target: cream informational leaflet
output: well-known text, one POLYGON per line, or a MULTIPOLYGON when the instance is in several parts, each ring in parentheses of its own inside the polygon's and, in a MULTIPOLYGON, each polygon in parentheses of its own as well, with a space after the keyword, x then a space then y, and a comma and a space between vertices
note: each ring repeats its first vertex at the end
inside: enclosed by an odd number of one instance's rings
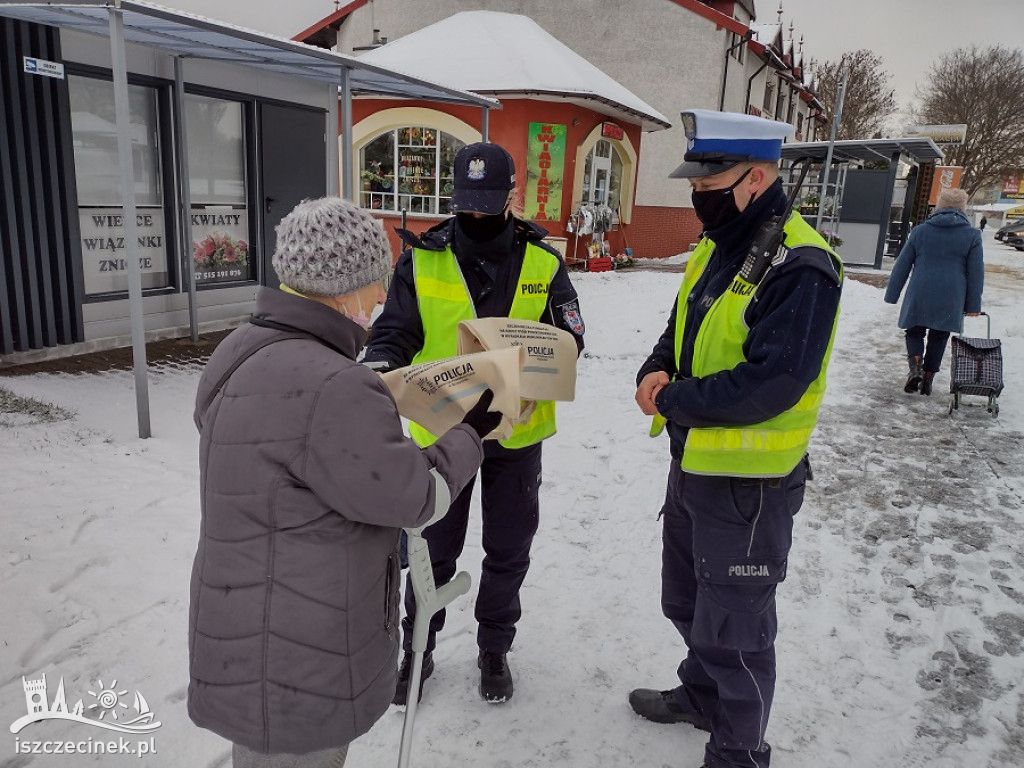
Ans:
POLYGON ((435 435, 440 435, 460 422, 488 387, 495 393, 490 410, 502 412, 501 424, 485 439, 507 439, 523 415, 520 388, 520 373, 525 357, 524 349, 510 348, 464 355, 402 368, 383 374, 382 379, 394 397, 401 415, 419 424, 435 435))
POLYGON ((500 424, 487 439, 507 439, 517 424, 530 418, 537 400, 572 401, 575 394, 577 347, 571 334, 543 323, 503 318, 485 318, 461 322, 458 327, 458 356, 399 369, 383 374, 382 379, 394 397, 401 415, 419 424, 435 435, 439 435, 460 422, 485 389, 490 388, 496 394, 491 409, 504 414, 500 424))
POLYGON ((577 352, 576 342, 570 333, 543 323, 505 318, 483 318, 459 322, 458 328, 458 354, 462 354, 511 348, 522 348, 526 354, 521 371, 520 389, 521 397, 528 400, 573 401, 575 396, 577 352))

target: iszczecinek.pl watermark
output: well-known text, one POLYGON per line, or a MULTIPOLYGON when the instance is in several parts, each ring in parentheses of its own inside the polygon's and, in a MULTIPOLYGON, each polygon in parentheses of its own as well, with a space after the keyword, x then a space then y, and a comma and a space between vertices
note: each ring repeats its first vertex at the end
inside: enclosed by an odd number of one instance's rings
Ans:
MULTIPOLYGON (((16 734, 29 725, 46 720, 69 720, 101 729, 142 736, 150 734, 161 726, 142 694, 136 690, 132 707, 121 700, 128 694, 127 689, 118 691, 116 680, 105 686, 102 680, 97 680, 96 691, 87 691, 94 701, 87 705, 81 698, 70 710, 67 704, 63 676, 62 676, 52 703, 48 697, 46 678, 44 673, 40 679, 29 680, 23 677, 27 714, 10 725, 10 732, 16 734)), ((90 738, 82 740, 15 740, 15 752, 19 754, 124 754, 141 756, 156 753, 155 737, 131 740, 120 737, 116 740, 103 740, 90 738)))
POLYGON ((90 737, 86 740, 74 741, 24 741, 20 739, 15 739, 15 754, 76 754, 85 755, 108 754, 122 754, 142 756, 156 753, 155 737, 151 737, 147 740, 131 741, 119 736, 117 740, 97 740, 90 737))

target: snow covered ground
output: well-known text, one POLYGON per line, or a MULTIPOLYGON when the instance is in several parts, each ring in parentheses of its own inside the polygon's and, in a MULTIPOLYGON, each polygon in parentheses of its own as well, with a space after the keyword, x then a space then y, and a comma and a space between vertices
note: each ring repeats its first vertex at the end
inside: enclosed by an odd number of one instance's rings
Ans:
MULTIPOLYGON (((1004 345, 1007 383, 998 420, 976 407, 946 416, 948 374, 941 372, 932 398, 902 393, 905 365, 896 307, 883 304, 879 287, 848 279, 826 402, 812 449, 815 478, 798 519, 788 581, 780 588, 779 686, 768 734, 778 767, 1010 768, 1024 761, 1024 255, 993 242, 988 234, 985 306, 1004 345)), ((588 326, 577 401, 560 409, 560 432, 546 445, 541 527, 523 596, 524 616, 511 658, 516 696, 504 706, 487 706, 477 697, 472 601, 462 597, 451 610, 417 721, 414 766, 664 766, 698 768, 704 735, 686 726, 655 725, 635 717, 625 699, 631 687, 672 687, 682 643, 659 609, 660 507, 669 459, 665 440, 646 437, 647 421, 633 404, 633 375, 660 332, 681 275, 626 271, 575 276, 588 326)), ((143 693, 161 726, 152 736, 156 754, 144 757, 16 755, 16 741, 107 739, 110 732, 55 719, 0 738, 0 768, 134 764, 210 768, 230 765, 229 744, 191 724, 186 714, 188 581, 198 527, 197 438, 190 416, 198 368, 165 366, 151 375, 154 439, 137 440, 131 373, 0 377, 0 386, 74 411, 74 418, 52 422, 0 413, 0 721, 6 726, 25 714, 22 677, 47 676, 51 701, 63 675, 69 705, 104 686, 143 693)), ((403 711, 394 708, 350 750, 350 768, 397 763, 403 711)), ((480 557, 478 516, 462 565, 476 578, 480 557)))

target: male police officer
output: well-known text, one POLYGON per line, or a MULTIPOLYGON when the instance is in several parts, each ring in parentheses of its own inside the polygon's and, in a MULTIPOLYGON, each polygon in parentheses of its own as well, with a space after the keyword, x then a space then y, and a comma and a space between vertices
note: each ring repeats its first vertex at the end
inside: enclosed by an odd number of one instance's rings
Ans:
POLYGON ((672 459, 663 514, 662 608, 684 639, 689 652, 677 670, 681 684, 669 691, 637 689, 628 698, 639 715, 659 723, 687 723, 711 734, 704 756, 706 768, 766 767, 771 753, 764 739, 775 684, 776 585, 784 579, 795 512, 800 508, 810 467, 806 451, 821 402, 838 313, 842 278, 841 260, 797 213, 784 223, 782 246, 746 263, 754 241, 763 242, 766 228, 787 209, 778 170, 782 141, 793 129, 787 125, 744 115, 694 110, 682 114, 688 145, 684 163, 669 176, 690 179, 694 207, 705 233, 691 257, 665 331, 638 374, 636 400, 643 412, 668 425, 672 459))
MULTIPOLYGON (((399 259, 384 310, 375 323, 364 361, 370 365, 394 368, 456 355, 458 321, 478 317, 505 317, 549 323, 572 333, 582 351, 584 327, 577 296, 559 254, 541 241, 547 231, 510 215, 509 207, 515 183, 513 158, 497 144, 479 143, 463 147, 454 159, 454 191, 448 208, 456 215, 418 237, 404 230, 399 233, 409 247, 399 259)), ((512 696, 513 684, 506 658, 521 614, 519 591, 528 570, 531 543, 538 526, 542 441, 556 432, 554 402, 538 402, 529 420, 517 426, 509 440, 485 443, 485 458, 481 469, 484 559, 475 610, 482 698, 490 702, 504 702, 512 696)), ((446 584, 453 576, 465 542, 473 481, 454 501, 446 517, 426 530, 436 584, 446 584)), ((406 704, 410 677, 412 625, 416 608, 411 586, 407 585, 403 626, 405 651, 394 702, 406 704)), ((443 610, 432 618, 423 668, 423 680, 432 674, 435 636, 445 623, 443 610)), ((436 438, 414 423, 410 433, 421 446, 436 438)))

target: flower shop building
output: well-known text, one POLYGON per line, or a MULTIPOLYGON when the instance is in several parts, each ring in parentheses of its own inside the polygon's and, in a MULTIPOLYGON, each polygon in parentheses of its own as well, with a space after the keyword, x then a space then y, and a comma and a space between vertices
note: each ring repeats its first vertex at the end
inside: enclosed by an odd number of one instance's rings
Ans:
POLYGON ((459 88, 501 100, 501 110, 489 111, 456 105, 367 96, 355 98, 351 139, 354 163, 349 170, 359 203, 379 213, 397 251, 399 244, 394 232, 405 214, 409 228, 420 232, 446 217, 453 181, 453 157, 461 146, 486 139, 505 147, 514 158, 518 178, 512 206, 519 215, 549 230, 549 241, 562 250, 568 263, 627 253, 643 134, 669 128, 667 118, 556 39, 526 16, 491 11, 468 11, 454 15, 359 57, 360 61, 446 80, 459 88), (446 50, 443 56, 423 56, 424 51, 446 50))

